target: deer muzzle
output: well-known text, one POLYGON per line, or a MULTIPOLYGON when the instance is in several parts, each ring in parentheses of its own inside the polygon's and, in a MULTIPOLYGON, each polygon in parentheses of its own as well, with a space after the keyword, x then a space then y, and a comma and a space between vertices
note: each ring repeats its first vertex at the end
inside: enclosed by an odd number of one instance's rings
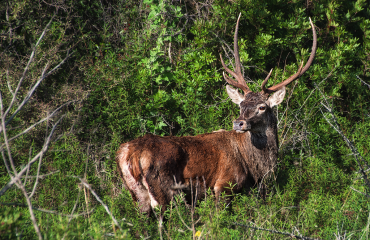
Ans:
POLYGON ((233 128, 236 132, 241 133, 242 133, 251 129, 251 124, 247 122, 244 120, 235 120, 233 123, 233 128))

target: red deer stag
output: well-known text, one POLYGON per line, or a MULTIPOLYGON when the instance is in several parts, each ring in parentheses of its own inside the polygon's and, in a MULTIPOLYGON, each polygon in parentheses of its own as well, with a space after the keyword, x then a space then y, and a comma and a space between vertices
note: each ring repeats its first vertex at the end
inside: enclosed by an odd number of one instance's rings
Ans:
POLYGON ((116 156, 116 162, 125 186, 129 190, 134 201, 138 202, 141 211, 150 212, 153 207, 167 205, 177 191, 173 186, 180 182, 188 186, 193 182, 194 186, 197 178, 213 190, 217 200, 222 191, 230 191, 229 183, 235 184, 233 191, 238 192, 244 187, 251 188, 257 183, 268 173, 274 170, 277 160, 278 149, 277 120, 273 112, 272 108, 282 102, 286 92, 285 86, 301 76, 311 65, 315 56, 317 45, 317 38, 314 26, 310 18, 313 35, 313 43, 311 55, 305 66, 301 65, 296 73, 282 82, 269 88, 264 87, 271 74, 272 69, 263 82, 261 92, 252 92, 248 87, 241 72, 238 44, 238 30, 240 14, 236 26, 234 38, 235 72, 231 71, 225 64, 221 56, 221 62, 225 70, 238 81, 231 80, 227 75, 223 75, 227 83, 243 90, 244 95, 228 85, 226 87, 227 92, 232 101, 240 106, 240 117, 233 122, 233 131, 222 131, 195 136, 177 137, 170 136, 162 137, 149 134, 121 145, 116 156))

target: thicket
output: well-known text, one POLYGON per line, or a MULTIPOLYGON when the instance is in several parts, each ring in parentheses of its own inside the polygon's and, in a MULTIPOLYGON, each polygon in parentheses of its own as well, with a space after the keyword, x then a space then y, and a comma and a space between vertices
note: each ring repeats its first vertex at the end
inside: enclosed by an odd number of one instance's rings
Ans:
POLYGON ((231 1, 214 0, 192 1, 149 0, 83 1, 40 1, 6 0, 0 2, 0 105, 1 109, 0 148, 2 162, 0 166, 0 239, 88 239, 130 238, 163 239, 290 239, 289 233, 298 238, 343 239, 368 239, 370 228, 370 186, 367 179, 370 157, 370 7, 367 1, 324 0, 308 1, 239 0, 231 1), (186 136, 211 132, 220 129, 232 130, 232 120, 238 116, 238 109, 227 97, 218 54, 222 54, 230 67, 234 64, 231 45, 238 13, 242 14, 239 32, 239 44, 244 76, 252 90, 257 91, 270 69, 274 68, 270 84, 278 83, 294 73, 309 56, 312 40, 309 17, 314 21, 318 35, 318 49, 313 65, 301 78, 290 85, 284 102, 277 109, 280 148, 278 169, 273 178, 266 181, 266 197, 261 197, 259 191, 234 195, 231 205, 221 205, 216 209, 211 191, 195 206, 184 203, 182 196, 177 196, 162 217, 159 212, 151 218, 141 215, 122 184, 114 159, 119 144, 147 134, 186 136))

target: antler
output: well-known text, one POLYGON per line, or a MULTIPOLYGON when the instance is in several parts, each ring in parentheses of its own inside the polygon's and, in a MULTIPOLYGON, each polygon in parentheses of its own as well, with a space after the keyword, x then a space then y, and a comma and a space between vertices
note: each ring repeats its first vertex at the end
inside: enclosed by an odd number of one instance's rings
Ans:
POLYGON ((235 72, 231 71, 225 64, 220 53, 220 56, 222 65, 225 70, 235 78, 238 82, 235 81, 230 78, 223 72, 223 75, 226 81, 230 84, 234 86, 243 90, 245 94, 245 96, 248 92, 252 92, 251 91, 247 85, 241 72, 240 59, 239 55, 238 40, 238 30, 241 14, 240 12, 237 22, 234 37, 234 47, 235 63, 236 67, 235 68, 235 72))
POLYGON ((262 83, 261 87, 264 93, 267 89, 265 87, 265 86, 267 83, 272 73, 273 69, 271 69, 268 75, 262 83))
POLYGON ((303 65, 303 61, 298 71, 295 74, 291 76, 287 79, 280 83, 267 89, 266 90, 265 86, 271 74, 271 69, 270 73, 263 82, 261 88, 262 86, 262 93, 267 94, 271 94, 269 93, 275 92, 284 86, 288 85, 290 83, 301 76, 302 75, 308 70, 312 63, 316 53, 317 47, 317 37, 315 29, 310 17, 310 23, 312 28, 313 34, 313 42, 311 54, 306 64, 302 70, 303 65))

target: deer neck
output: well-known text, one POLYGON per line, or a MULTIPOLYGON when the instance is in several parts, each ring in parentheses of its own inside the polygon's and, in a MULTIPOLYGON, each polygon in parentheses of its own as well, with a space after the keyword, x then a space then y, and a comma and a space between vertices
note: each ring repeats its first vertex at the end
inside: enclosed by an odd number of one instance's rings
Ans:
POLYGON ((245 165, 251 175, 252 178, 257 182, 270 173, 273 172, 276 165, 278 153, 278 146, 277 133, 276 128, 272 127, 267 127, 264 132, 257 132, 259 133, 249 131, 241 134, 243 139, 240 143, 241 143, 240 149, 243 156, 244 162, 245 165))

